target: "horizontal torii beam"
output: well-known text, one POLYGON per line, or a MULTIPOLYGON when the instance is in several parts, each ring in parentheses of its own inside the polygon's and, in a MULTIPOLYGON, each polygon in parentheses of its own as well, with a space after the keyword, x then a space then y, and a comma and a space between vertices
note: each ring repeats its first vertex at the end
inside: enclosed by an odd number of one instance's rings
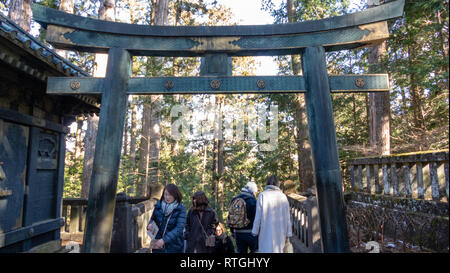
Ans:
MULTIPOLYGON (((135 77, 129 79, 127 94, 163 94, 167 95, 174 94, 223 94, 246 93, 302 93, 306 92, 305 82, 304 77, 300 76, 213 76, 205 77, 135 77)), ((358 75, 334 75, 328 76, 332 93, 357 92, 366 92, 389 91, 389 82, 387 74, 358 75)), ((102 94, 105 82, 105 78, 55 77, 48 77, 47 93, 52 94, 102 94)))
POLYGON ((398 0, 359 12, 318 20, 296 23, 265 25, 237 26, 156 26, 129 24, 98 20, 74 15, 41 6, 36 4, 32 5, 34 20, 47 27, 47 33, 46 40, 58 48, 101 53, 106 53, 112 47, 124 48, 129 51, 131 55, 140 56, 201 56, 207 53, 224 53, 230 56, 268 56, 294 54, 299 54, 301 50, 308 47, 323 46, 326 51, 332 51, 357 48, 377 45, 389 37, 387 20, 401 16, 403 12, 404 0, 398 0))

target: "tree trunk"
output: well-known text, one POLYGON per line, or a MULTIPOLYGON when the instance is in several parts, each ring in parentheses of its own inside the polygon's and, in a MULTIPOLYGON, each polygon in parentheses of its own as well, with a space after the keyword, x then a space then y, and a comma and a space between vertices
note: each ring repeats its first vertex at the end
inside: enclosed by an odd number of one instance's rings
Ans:
MULTIPOLYGON (((59 7, 58 9, 67 13, 72 14, 74 13, 74 0, 61 0, 60 3, 59 7)), ((55 49, 56 52, 61 56, 67 59, 68 57, 68 51, 61 49, 55 49)))
POLYGON ((128 144, 129 146, 128 137, 128 133, 129 115, 129 110, 128 112, 129 107, 129 103, 128 101, 127 109, 125 117, 124 131, 123 136, 123 155, 128 155, 129 153, 128 144))
MULTIPOLYGON (((297 127, 297 149, 298 167, 299 187, 301 192, 303 192, 314 185, 311 150, 309 140, 309 136, 306 112, 305 95, 301 93, 298 93, 296 102, 294 103, 297 127)), ((292 69, 294 75, 301 75, 301 60, 299 55, 292 55, 291 63, 292 69)), ((288 20, 290 22, 296 22, 296 11, 293 0, 287 0, 288 20)))
POLYGON ((136 160, 136 147, 137 127, 137 116, 136 118, 138 107, 135 99, 133 98, 131 102, 131 115, 130 136, 130 157, 131 165, 133 169, 135 168, 136 160))
MULTIPOLYGON (((224 208, 224 180, 223 176, 224 170, 224 146, 223 133, 222 136, 218 141, 218 146, 217 153, 218 151, 217 172, 217 178, 218 176, 217 185, 217 194, 216 198, 220 208, 222 212, 224 208)), ((222 120, 223 118, 223 109, 224 101, 225 97, 221 97, 221 98, 219 102, 219 116, 222 120)))
MULTIPOLYGON (((180 22, 182 9, 181 0, 177 0, 175 6, 175 23, 174 21, 175 26, 178 26, 179 22, 180 22)), ((179 76, 180 68, 177 61, 177 57, 173 57, 172 59, 173 75, 171 75, 176 77, 179 76)), ((171 154, 174 156, 178 155, 179 145, 179 144, 178 140, 173 140, 171 143, 171 154)), ((179 104, 180 100, 180 94, 175 94, 177 95, 173 95, 175 105, 179 104)), ((202 182, 203 180, 204 174, 202 174, 202 182)))
MULTIPOLYGON (((173 156, 177 156, 179 152, 179 141, 177 140, 171 140, 170 144, 171 146, 171 155, 173 156)), ((178 105, 179 103, 179 101, 180 95, 175 95, 174 100, 175 105, 178 105)))
POLYGON ((150 129, 150 147, 149 154, 150 152, 149 161, 150 166, 149 169, 149 179, 148 181, 150 197, 152 198, 156 197, 159 198, 159 191, 162 186, 159 182, 160 170, 159 171, 160 151, 161 132, 160 119, 161 113, 162 95, 155 95, 151 97, 151 106, 150 129))
MULTIPOLYGON (((160 148, 161 131, 160 126, 160 120, 161 104, 163 97, 162 95, 151 95, 149 105, 144 105, 143 118, 148 123, 148 127, 143 124, 142 137, 143 141, 141 140, 142 147, 140 156, 139 171, 142 179, 140 181, 143 185, 139 186, 141 195, 150 196, 150 198, 159 198, 162 186, 159 182, 159 170, 160 148)), ((168 4, 169 0, 161 0, 157 1, 152 1, 152 25, 167 25, 168 21, 168 4)), ((159 57, 153 57, 150 62, 150 67, 159 66, 163 62, 163 58, 159 57)), ((154 76, 162 76, 159 70, 151 75, 154 76)))
POLYGON ((143 104, 142 125, 141 137, 139 147, 139 152, 138 175, 136 188, 136 192, 137 196, 148 196, 147 189, 148 172, 149 160, 149 147, 150 125, 151 111, 151 107, 149 102, 145 102, 146 99, 151 99, 146 96, 143 104))
POLYGON ((81 193, 81 198, 88 198, 89 195, 90 181, 92 173, 93 164, 95 151, 95 146, 98 127, 98 123, 99 117, 97 114, 92 116, 88 116, 87 121, 87 129, 85 135, 84 159, 83 166, 82 184, 81 193))
POLYGON ((355 145, 357 144, 358 136, 357 123, 358 118, 356 112, 356 101, 355 96, 356 95, 352 94, 352 107, 353 113, 352 111, 353 117, 353 126, 354 130, 353 137, 353 145, 355 145))
POLYGON ((369 95, 367 92, 365 95, 365 101, 366 121, 366 129, 369 134, 369 147, 370 145, 370 125, 371 127, 370 120, 370 108, 369 95))
POLYGON ((223 143, 222 118, 222 106, 223 100, 222 95, 215 95, 215 108, 217 111, 215 114, 215 123, 214 121, 215 127, 215 135, 213 145, 214 146, 213 151, 213 175, 212 196, 214 197, 216 204, 219 204, 219 197, 221 189, 223 189, 223 185, 221 185, 224 168, 223 143))
MULTIPOLYGON (((389 92, 375 92, 373 93, 369 93, 369 120, 370 124, 369 129, 370 150, 372 155, 385 155, 390 154, 391 150, 390 139, 390 96, 389 92)), ((382 56, 386 53, 386 40, 377 46, 369 48, 369 54, 368 58, 369 66, 369 73, 378 73, 382 72, 381 61, 382 56)), ((373 3, 369 3, 369 8, 375 6, 373 3)))
POLYGON ((31 20, 32 16, 31 6, 30 5, 32 0, 11 0, 9 8, 8 17, 17 24, 23 29, 28 32, 30 31, 31 20))
POLYGON ((135 195, 136 193, 136 149, 137 127, 137 118, 136 120, 137 106, 136 101, 133 95, 130 104, 131 111, 130 130, 129 155, 130 167, 130 172, 128 175, 128 180, 131 186, 131 190, 135 195))
POLYGON ((155 25, 167 25, 168 23, 168 8, 169 0, 160 0, 156 1, 156 6, 155 15, 153 23, 155 25))
POLYGON ((420 89, 417 82, 415 73, 413 71, 410 75, 410 89, 411 103, 413 110, 413 123, 417 138, 416 140, 419 145, 418 150, 424 150, 425 148, 424 143, 422 139, 424 137, 425 129, 425 123, 423 113, 423 104, 421 96, 422 91, 420 89))
MULTIPOLYGON (((425 148, 422 139, 424 135, 425 128, 425 124, 423 112, 422 95, 422 91, 419 86, 416 74, 414 70, 414 63, 416 59, 414 44, 408 44, 408 70, 411 71, 409 74, 410 85, 409 83, 410 89, 411 105, 413 109, 413 122, 414 130, 416 134, 417 138, 417 143, 419 143, 419 147, 416 147, 420 150, 423 150, 425 148)), ((407 28, 408 33, 411 33, 407 24, 407 28)), ((412 37, 409 38, 413 41, 412 37)))
MULTIPOLYGON (((88 128, 86 134, 84 163, 83 166, 82 193, 82 198, 87 198, 88 196, 94 158, 96 138, 98 127, 98 123, 99 117, 96 115, 88 118, 88 128)), ((115 21, 115 2, 112 0, 100 0, 99 17, 100 20, 104 20, 115 21)), ((93 77, 105 77, 106 73, 106 69, 108 58, 108 54, 95 54, 95 62, 93 74, 93 77)))
POLYGON ((80 156, 82 152, 82 128, 84 121, 84 116, 81 115, 77 117, 77 126, 76 133, 75 146, 75 150, 74 154, 76 159, 78 159, 80 156))
POLYGON ((297 154, 299 167, 298 168, 300 192, 304 192, 309 188, 314 186, 313 170, 312 163, 311 149, 309 139, 309 135, 306 112, 306 106, 304 94, 297 94, 297 100, 294 106, 296 111, 297 133, 298 137, 297 142, 297 154))
MULTIPOLYGON (((374 92, 369 94, 369 112, 370 128, 369 134, 370 138, 371 154, 376 155, 385 155, 390 154, 391 150, 390 143, 390 96, 389 92, 374 92)), ((386 42, 384 42, 375 47, 369 48, 369 55, 368 59, 369 63, 369 73, 379 73, 381 69, 377 69, 380 65, 380 59, 386 51, 386 42)))
POLYGON ((100 5, 98 15, 100 20, 116 21, 115 20, 115 1, 113 0, 100 0, 100 5))
POLYGON ((201 180, 202 188, 201 186, 202 191, 205 191, 205 185, 206 183, 205 178, 206 172, 207 154, 207 150, 208 144, 207 140, 205 140, 204 145, 203 157, 202 168, 202 173, 201 180))
MULTIPOLYGON (((98 15, 99 13, 99 20, 115 21, 115 1, 113 0, 100 0, 100 5, 98 15)), ((106 71, 107 62, 108 58, 108 54, 96 54, 95 57, 95 62, 93 76, 96 77, 105 77, 106 71)))
POLYGON ((223 184, 224 160, 224 144, 222 126, 222 121, 223 115, 222 111, 224 99, 221 95, 217 95, 215 105, 216 103, 216 109, 218 109, 218 112, 216 116, 216 124, 220 127, 216 129, 218 130, 214 140, 214 156, 213 165, 214 163, 213 172, 213 181, 214 179, 213 195, 215 199, 216 205, 217 203, 222 210, 223 202, 222 198, 224 185, 223 184))
POLYGON ((74 12, 74 0, 62 0, 60 1, 59 10, 63 11, 67 13, 73 14, 74 12))
MULTIPOLYGON (((438 32, 439 33, 439 37, 440 47, 442 52, 443 60, 449 59, 448 58, 448 37, 445 37, 443 30, 445 26, 442 21, 441 15, 441 11, 439 9, 436 15, 437 23, 441 26, 438 32)), ((440 69, 439 73, 443 73, 445 72, 448 76, 449 74, 449 68, 447 64, 446 66, 444 61, 440 69)), ((445 89, 448 93, 449 87, 449 83, 448 78, 443 80, 443 88, 438 89, 445 92, 445 89)), ((438 94, 434 94, 432 95, 436 95, 438 94)), ((448 30, 447 33, 448 35, 448 30)))
POLYGON ((218 147, 218 140, 215 138, 213 141, 213 151, 212 170, 212 178, 211 193, 214 198, 216 197, 217 187, 217 159, 218 151, 217 153, 218 147))

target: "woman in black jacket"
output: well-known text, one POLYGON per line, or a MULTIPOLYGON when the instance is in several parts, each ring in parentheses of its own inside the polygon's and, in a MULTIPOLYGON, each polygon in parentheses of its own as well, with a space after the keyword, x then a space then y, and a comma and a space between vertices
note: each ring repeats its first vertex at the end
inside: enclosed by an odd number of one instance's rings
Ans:
POLYGON ((206 238, 210 236, 214 236, 216 227, 218 223, 217 213, 209 206, 209 201, 203 192, 199 191, 194 194, 192 201, 193 207, 189 211, 186 218, 185 234, 186 244, 186 253, 214 253, 214 246, 206 246, 206 238))
POLYGON ((215 253, 235 253, 235 249, 233 243, 231 239, 227 234, 226 230, 223 224, 219 222, 219 223, 216 228, 216 238, 215 249, 215 253))

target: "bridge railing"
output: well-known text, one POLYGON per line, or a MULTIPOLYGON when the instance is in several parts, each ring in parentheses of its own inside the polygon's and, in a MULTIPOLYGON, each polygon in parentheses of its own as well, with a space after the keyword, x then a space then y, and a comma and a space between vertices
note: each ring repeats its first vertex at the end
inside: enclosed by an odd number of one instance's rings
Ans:
POLYGON ((81 242, 83 239, 86 212, 88 200, 87 198, 64 198, 63 201, 62 216, 65 220, 65 224, 61 228, 61 239, 68 241, 74 241, 81 242))
MULTIPOLYGON (((134 252, 137 250, 148 246, 150 241, 146 228, 148 222, 149 222, 155 201, 147 198, 132 198, 119 194, 116 200, 116 205, 111 246, 111 252, 134 252)), ((62 213, 65 220, 65 224, 61 229, 61 239, 64 241, 75 241, 82 244, 83 239, 88 199, 84 198, 64 198, 62 213)))
POLYGON ((421 153, 413 153, 400 155, 360 158, 355 159, 349 162, 350 176, 351 187, 353 191, 370 193, 371 194, 382 194, 397 197, 402 197, 447 202, 449 197, 449 153, 447 149, 444 151, 421 153))
POLYGON ((291 240, 295 249, 299 252, 306 253, 318 253, 322 252, 321 248, 318 210, 316 198, 314 197, 308 197, 292 193, 287 195, 290 206, 292 225, 292 229, 294 240, 291 240))

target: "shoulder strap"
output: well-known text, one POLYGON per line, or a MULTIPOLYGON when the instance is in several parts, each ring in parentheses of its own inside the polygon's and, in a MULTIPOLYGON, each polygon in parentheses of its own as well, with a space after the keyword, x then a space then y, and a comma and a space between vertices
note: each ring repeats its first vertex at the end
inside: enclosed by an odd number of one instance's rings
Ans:
POLYGON ((173 211, 169 216, 167 220, 165 228, 161 238, 163 238, 165 234, 168 224, 169 221, 173 213, 173 211))
POLYGON ((207 234, 202 224, 198 215, 197 214, 197 218, 199 222, 203 232, 205 235, 206 237, 207 235, 207 234))

